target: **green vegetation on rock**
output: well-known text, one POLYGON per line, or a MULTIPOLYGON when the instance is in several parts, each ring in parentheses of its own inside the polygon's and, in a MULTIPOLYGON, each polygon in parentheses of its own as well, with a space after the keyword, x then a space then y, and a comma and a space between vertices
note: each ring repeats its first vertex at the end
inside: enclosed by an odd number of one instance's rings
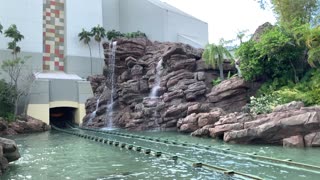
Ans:
POLYGON ((210 65, 214 68, 219 67, 220 75, 220 80, 222 81, 224 80, 223 65, 225 59, 228 58, 231 60, 233 60, 233 58, 231 54, 225 46, 224 48, 224 40, 220 40, 220 43, 217 45, 213 43, 214 44, 207 44, 202 55, 202 58, 205 60, 206 64, 210 65))
POLYGON ((146 37, 147 37, 146 34, 140 31, 133 32, 129 33, 121 33, 120 31, 112 30, 107 32, 107 36, 108 40, 110 40, 123 37, 130 38, 146 37))
POLYGON ((14 112, 14 102, 11 100, 13 100, 15 96, 13 91, 9 88, 11 88, 10 85, 3 80, 0 80, 0 117, 3 117, 7 119, 11 119, 9 118, 12 117, 14 112))
POLYGON ((320 105, 320 71, 319 67, 320 63, 320 25, 318 19, 320 17, 319 8, 320 0, 259 0, 262 6, 269 3, 276 15, 278 21, 277 25, 265 31, 258 39, 252 40, 242 43, 235 53, 241 60, 240 68, 243 76, 247 81, 259 81, 264 83, 261 87, 256 97, 251 98, 251 111, 258 114, 269 112, 277 105, 293 101, 301 101, 308 105, 320 105))
POLYGON ((0 116, 4 116, 9 120, 14 120, 18 114, 18 106, 22 96, 29 94, 29 89, 31 85, 34 78, 32 73, 28 74, 28 72, 22 72, 25 68, 25 62, 31 57, 27 56, 23 57, 18 56, 22 49, 17 45, 24 37, 20 32, 15 24, 14 24, 4 31, 4 36, 11 39, 9 40, 7 49, 11 51, 12 59, 7 59, 2 61, 1 65, 1 69, 8 77, 8 83, 1 79, 0 86, 0 97, 1 105, 0 116))

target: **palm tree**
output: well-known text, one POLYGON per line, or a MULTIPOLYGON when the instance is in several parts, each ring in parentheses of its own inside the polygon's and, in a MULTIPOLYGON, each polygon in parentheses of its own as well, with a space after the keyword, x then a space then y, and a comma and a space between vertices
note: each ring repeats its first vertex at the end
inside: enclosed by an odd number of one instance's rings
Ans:
POLYGON ((233 60, 233 58, 229 51, 223 46, 224 42, 223 44, 224 41, 220 41, 220 44, 218 45, 214 44, 207 44, 203 53, 202 58, 205 60, 206 64, 212 65, 213 68, 219 67, 220 75, 220 79, 223 80, 224 80, 223 67, 223 63, 225 58, 229 58, 229 59, 233 60))
POLYGON ((92 53, 90 43, 91 37, 93 36, 92 33, 89 32, 84 29, 81 30, 83 31, 79 33, 78 36, 80 39, 80 41, 83 41, 85 45, 86 44, 89 48, 90 55, 91 65, 91 76, 92 74, 92 53))
POLYGON ((97 26, 92 28, 91 33, 94 37, 95 41, 99 42, 98 43, 99 49, 99 56, 101 59, 101 43, 102 39, 106 37, 106 30, 102 27, 99 26, 101 25, 97 25, 97 26))
POLYGON ((247 28, 246 30, 238 31, 237 35, 237 39, 240 41, 240 46, 243 42, 243 39, 248 31, 247 28))

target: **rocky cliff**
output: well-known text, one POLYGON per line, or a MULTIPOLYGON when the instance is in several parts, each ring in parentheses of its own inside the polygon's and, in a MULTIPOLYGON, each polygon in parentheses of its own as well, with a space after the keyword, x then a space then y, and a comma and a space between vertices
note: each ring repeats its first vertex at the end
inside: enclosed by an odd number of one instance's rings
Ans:
MULTIPOLYGON (((220 115, 229 112, 239 111, 247 102, 250 94, 251 84, 245 83, 242 79, 234 77, 218 86, 212 87, 212 81, 218 77, 219 73, 218 69, 214 69, 209 66, 201 59, 203 49, 196 49, 188 45, 179 43, 168 43, 152 42, 144 38, 137 38, 135 39, 118 39, 115 54, 115 90, 111 91, 111 77, 110 73, 113 65, 110 62, 112 48, 110 44, 104 44, 105 54, 105 60, 104 75, 98 75, 90 77, 95 96, 87 101, 86 106, 87 115, 85 118, 85 124, 89 126, 98 127, 102 127, 107 125, 106 114, 112 92, 114 100, 112 117, 114 125, 123 128, 138 130, 157 129, 163 130, 180 128, 181 121, 194 113, 204 113, 200 116, 211 116, 216 113, 220 115), (159 85, 155 96, 151 98, 150 94, 158 80, 159 85)), ((224 67, 225 73, 237 74, 234 66, 229 62, 225 60, 224 67)))
POLYGON ((20 158, 20 154, 18 148, 16 144, 13 140, 6 139, 4 138, 0 138, 0 176, 2 175, 4 171, 8 168, 8 164, 13 161, 17 160, 20 158))
MULTIPOLYGON (((86 110, 87 114, 84 120, 84 125, 91 127, 104 127, 110 125, 108 119, 112 119, 113 125, 122 128, 136 130, 175 130, 185 133, 190 133, 194 136, 204 136, 222 139, 227 142, 240 143, 276 144, 285 146, 304 147, 320 147, 320 124, 319 107, 304 107, 302 102, 294 102, 277 107, 271 114, 254 115, 247 112, 246 105, 249 101, 249 97, 255 94, 255 90, 259 88, 259 83, 249 83, 236 76, 228 79, 213 87, 212 80, 218 77, 219 71, 206 65, 203 59, 201 59, 203 49, 196 49, 188 45, 179 43, 169 43, 151 42, 143 37, 135 39, 117 39, 118 45, 115 50, 115 64, 110 63, 110 58, 114 57, 111 52, 112 45, 104 43, 105 55, 105 65, 103 74, 89 77, 95 96, 86 102, 86 110), (110 107, 111 97, 113 97, 113 112, 111 116, 107 112, 110 107), (114 81, 114 90, 110 90, 114 81), (116 73, 113 77, 110 72, 116 73)), ((226 60, 223 65, 226 74, 230 72, 236 74, 234 66, 226 60)))
POLYGON ((9 123, 2 118, 0 116, 0 134, 1 136, 8 135, 12 135, 28 133, 42 132, 50 130, 50 126, 43 122, 39 120, 35 119, 31 117, 22 118, 18 117, 16 120, 16 121, 9 123))

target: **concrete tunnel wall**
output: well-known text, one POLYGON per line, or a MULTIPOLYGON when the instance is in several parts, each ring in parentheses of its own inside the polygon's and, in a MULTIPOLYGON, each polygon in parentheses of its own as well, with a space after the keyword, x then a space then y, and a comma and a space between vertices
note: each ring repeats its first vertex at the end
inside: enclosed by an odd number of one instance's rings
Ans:
POLYGON ((78 80, 60 79, 36 79, 33 83, 30 91, 27 111, 27 115, 31 116, 44 122, 50 125, 50 109, 60 107, 67 107, 74 108, 75 112, 74 123, 79 124, 79 125, 83 123, 83 117, 86 115, 85 110, 85 103, 87 99, 93 96, 92 90, 89 82, 85 81, 78 80))

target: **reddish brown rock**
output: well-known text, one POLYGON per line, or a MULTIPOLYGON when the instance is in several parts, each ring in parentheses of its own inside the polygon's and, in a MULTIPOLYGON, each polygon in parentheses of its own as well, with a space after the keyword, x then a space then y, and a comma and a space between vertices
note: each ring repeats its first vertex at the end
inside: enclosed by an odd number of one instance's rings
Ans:
POLYGON ((4 171, 8 168, 8 163, 18 160, 21 157, 17 146, 15 142, 13 140, 2 138, 0 138, 0 177, 4 171))
POLYGON ((297 147, 301 148, 305 147, 304 139, 303 136, 299 135, 295 135, 297 136, 292 136, 288 138, 283 139, 283 147, 297 147))
POLYGON ((17 119, 15 122, 8 123, 5 121, 0 121, 0 126, 2 127, 0 131, 0 135, 11 135, 28 133, 41 132, 42 132, 46 131, 50 129, 50 126, 43 122, 39 120, 35 119, 31 117, 26 117, 28 118, 21 118, 21 120, 17 119))
MULTIPOLYGON (((125 38, 121 39, 117 39, 117 46, 115 50, 115 86, 113 97, 115 103, 113 115, 114 125, 124 128, 136 130, 147 129, 162 129, 177 128, 178 121, 185 118, 193 113, 204 113, 198 117, 196 124, 188 123, 182 124, 178 127, 185 131, 192 132, 217 121, 217 117, 212 112, 215 107, 223 107, 230 110, 233 107, 241 108, 244 99, 248 96, 246 92, 241 94, 235 93, 230 93, 229 85, 225 86, 226 90, 218 89, 220 95, 229 93, 231 97, 221 99, 216 102, 207 101, 206 95, 212 86, 212 79, 219 74, 219 69, 205 68, 201 58, 203 49, 194 48, 189 45, 180 43, 160 42, 151 42, 144 38, 134 38, 130 39, 125 38), (158 77, 161 81, 156 95, 157 102, 151 102, 148 97, 158 77), (200 105, 191 108, 190 107, 196 104, 200 105)), ((94 98, 89 99, 86 103, 86 111, 87 115, 84 119, 84 125, 90 118, 92 113, 98 108, 96 115, 92 120, 92 127, 104 126, 103 122, 107 122, 105 111, 111 96, 110 82, 110 68, 113 67, 110 63, 110 44, 104 43, 105 55, 105 64, 104 73, 105 79, 96 77, 92 80, 96 93, 94 98)), ((229 70, 235 72, 234 65, 229 61, 225 61, 224 66, 226 70, 225 75, 229 70)), ((209 97, 212 99, 215 94, 209 97)))
POLYGON ((41 132, 48 131, 50 128, 50 126, 43 122, 39 120, 35 119, 31 117, 27 117, 26 121, 16 120, 18 121, 9 124, 9 128, 13 129, 15 131, 19 134, 28 133, 41 132))
POLYGON ((210 131, 208 130, 214 126, 212 123, 211 125, 207 125, 191 133, 192 136, 201 137, 209 137, 210 135, 210 131))
POLYGON ((214 104, 217 107, 219 107, 223 109, 228 112, 233 112, 240 111, 243 106, 246 105, 249 99, 248 94, 249 85, 242 79, 237 77, 233 77, 235 78, 228 79, 213 87, 210 93, 206 95, 208 100, 207 101, 214 104))
POLYGON ((304 137, 305 146, 308 147, 320 147, 320 131, 319 131, 317 132, 316 132, 308 134, 305 136, 304 137))
POLYGON ((199 114, 193 113, 191 114, 186 117, 179 120, 177 124, 177 127, 180 132, 190 133, 199 130, 199 131, 197 133, 193 133, 198 135, 196 136, 201 136, 202 134, 200 133, 205 133, 202 135, 208 135, 209 133, 209 128, 213 126, 208 126, 213 124, 218 121, 219 117, 224 114, 224 111, 222 109, 216 108, 217 109, 213 109, 211 112, 205 113, 197 113, 199 114), (201 129, 204 128, 202 127, 206 127, 207 128, 201 129))

